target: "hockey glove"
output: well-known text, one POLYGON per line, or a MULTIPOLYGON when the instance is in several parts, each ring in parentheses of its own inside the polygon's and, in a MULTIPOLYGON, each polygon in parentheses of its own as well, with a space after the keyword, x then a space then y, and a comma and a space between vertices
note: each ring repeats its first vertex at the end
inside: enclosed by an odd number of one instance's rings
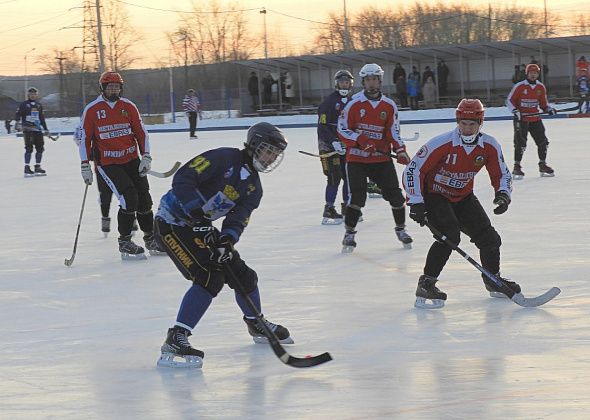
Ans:
POLYGON ((212 250, 211 260, 217 265, 222 266, 232 261, 234 248, 233 247, 233 239, 228 235, 222 234, 217 237, 213 239, 213 243, 211 245, 211 252, 212 250))
POLYGON ((140 176, 145 177, 151 168, 152 157, 147 153, 143 155, 139 165, 138 171, 140 176))
POLYGON ((420 226, 424 226, 427 221, 427 211, 424 203, 417 203, 411 205, 409 214, 410 218, 420 224, 420 226))
POLYGON ((50 134, 49 130, 44 130, 43 133, 44 136, 49 136, 50 134))
POLYGON ((86 185, 91 185, 93 181, 93 175, 92 171, 91 166, 88 162, 81 164, 81 174, 84 181, 86 185))
POLYGON ((557 110, 555 108, 551 107, 547 107, 545 110, 546 113, 551 116, 557 114, 557 110))
POLYGON ((521 120, 521 113, 518 109, 514 109, 512 112, 515 119, 519 121, 521 120))
POLYGON ((497 191, 495 195, 495 200, 494 198, 493 204, 497 205, 497 207, 493 209, 494 214, 498 214, 496 215, 502 214, 507 211, 509 205, 511 201, 511 200, 508 194, 504 191, 497 191))
POLYGON ((410 162, 410 158, 406 151, 405 152, 405 148, 400 149, 396 150, 397 156, 397 158, 396 159, 399 164, 406 165, 410 162))
POLYGON ((338 140, 336 140, 332 142, 332 146, 335 152, 336 152, 340 155, 344 155, 346 154, 346 150, 342 143, 338 140))

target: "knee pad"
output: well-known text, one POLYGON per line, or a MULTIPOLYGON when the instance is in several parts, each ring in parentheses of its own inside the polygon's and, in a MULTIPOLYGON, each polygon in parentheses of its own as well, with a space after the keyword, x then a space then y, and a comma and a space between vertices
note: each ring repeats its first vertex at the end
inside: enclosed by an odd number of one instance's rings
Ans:
POLYGON ((33 145, 31 144, 25 144, 25 152, 31 154, 33 151, 33 145))
POLYGON ((36 152, 39 153, 43 153, 44 151, 44 145, 42 144, 36 144, 35 147, 36 152))
POLYGON ((151 196, 148 191, 148 193, 139 194, 138 197, 137 211, 141 213, 146 213, 152 211, 152 208, 153 204, 151 196))
POLYGON ((501 240, 500 236, 494 228, 490 225, 473 237, 472 241, 478 249, 483 250, 495 249, 501 247, 501 240))
POLYGON ((386 199, 390 204, 393 210, 394 209, 399 209, 404 208, 405 204, 405 199, 401 191, 401 189, 397 188, 399 189, 396 189, 393 195, 385 197, 386 199))
POLYGON ((198 280, 195 280, 195 283, 199 284, 205 289, 215 298, 223 288, 225 283, 224 273, 221 271, 212 270, 209 272, 209 276, 206 282, 202 282, 198 280))
MULTIPOLYGON (((238 280, 245 290, 246 294, 250 293, 256 289, 258 280, 257 273, 246 264, 239 256, 236 251, 234 258, 231 264, 232 271, 238 280)), ((226 281, 230 288, 235 289, 232 279, 226 274, 226 281)))

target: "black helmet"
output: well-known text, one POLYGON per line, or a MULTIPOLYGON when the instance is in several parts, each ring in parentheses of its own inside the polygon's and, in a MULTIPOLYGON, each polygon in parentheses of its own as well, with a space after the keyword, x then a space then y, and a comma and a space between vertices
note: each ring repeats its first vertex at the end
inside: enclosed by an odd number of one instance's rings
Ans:
POLYGON ((38 94, 38 89, 35 87, 29 87, 27 91, 29 93, 34 93, 38 94))
POLYGON ((247 140, 245 144, 246 149, 252 157, 252 163, 257 172, 270 172, 278 166, 284 157, 284 152, 288 143, 283 133, 278 128, 271 124, 266 122, 260 122, 250 127, 247 133, 247 140))
POLYGON ((338 82, 341 80, 349 80, 351 83, 351 90, 354 83, 354 79, 353 76, 350 71, 346 70, 339 70, 335 73, 334 78, 334 85, 335 89, 339 91, 339 93, 343 96, 347 96, 350 90, 350 89, 347 90, 343 89, 339 89, 338 82))

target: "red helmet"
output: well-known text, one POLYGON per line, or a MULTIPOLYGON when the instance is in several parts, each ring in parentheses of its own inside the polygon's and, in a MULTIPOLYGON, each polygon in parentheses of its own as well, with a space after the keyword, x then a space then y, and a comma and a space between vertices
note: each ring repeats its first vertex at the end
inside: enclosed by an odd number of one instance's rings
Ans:
POLYGON ((481 124, 483 123, 484 115, 485 110, 483 105, 479 99, 462 99, 458 105, 456 109, 456 117, 457 121, 465 119, 470 120, 474 120, 481 124))
POLYGON ((537 64, 531 63, 532 64, 528 64, 525 69, 525 74, 529 75, 528 74, 529 72, 534 71, 538 73, 540 73, 540 68, 537 64))
POLYGON ((121 76, 118 72, 111 71, 107 71, 103 73, 102 73, 99 79, 99 84, 102 90, 104 88, 106 84, 113 83, 119 83, 122 87, 124 82, 121 76))

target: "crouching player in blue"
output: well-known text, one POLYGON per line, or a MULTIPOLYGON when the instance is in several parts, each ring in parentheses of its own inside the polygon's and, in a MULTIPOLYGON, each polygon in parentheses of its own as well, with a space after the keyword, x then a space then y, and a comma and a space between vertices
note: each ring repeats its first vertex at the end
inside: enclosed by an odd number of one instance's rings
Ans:
MULTIPOLYGON (((173 327, 169 329, 166 340, 162 346, 158 366, 201 368, 204 353, 192 347, 187 339, 213 300, 227 283, 230 288, 235 289, 231 276, 225 272, 226 265, 240 282, 255 306, 262 312, 256 272, 245 263, 234 246, 238 241, 248 223, 251 214, 259 205, 263 194, 259 174, 269 172, 278 166, 282 160, 287 141, 282 132, 271 124, 263 122, 254 125, 249 129, 244 149, 220 148, 207 151, 197 156, 183 166, 174 177, 171 189, 162 197, 155 221, 155 236, 185 278, 193 283, 184 296, 173 327), (212 225, 212 221, 224 218, 220 230, 212 225)), ((242 295, 236 289, 235 296, 250 334, 256 343, 264 343, 268 341, 261 326, 242 295)), ((268 326, 284 344, 294 343, 285 327, 266 321, 268 326)))

